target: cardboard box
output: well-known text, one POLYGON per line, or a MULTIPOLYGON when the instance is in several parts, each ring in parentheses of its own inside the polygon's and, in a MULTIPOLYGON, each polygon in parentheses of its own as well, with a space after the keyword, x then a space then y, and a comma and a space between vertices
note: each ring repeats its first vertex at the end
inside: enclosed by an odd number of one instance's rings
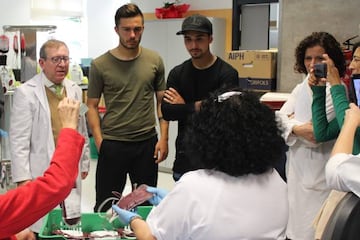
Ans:
POLYGON ((226 53, 226 61, 234 67, 238 71, 239 75, 239 81, 240 87, 249 89, 266 90, 276 90, 276 66, 277 50, 237 50, 235 51, 231 51, 226 53))
POLYGON ((265 92, 268 91, 276 90, 276 79, 260 78, 255 78, 250 77, 246 78, 239 78, 239 87, 243 89, 247 89, 263 91, 265 92))

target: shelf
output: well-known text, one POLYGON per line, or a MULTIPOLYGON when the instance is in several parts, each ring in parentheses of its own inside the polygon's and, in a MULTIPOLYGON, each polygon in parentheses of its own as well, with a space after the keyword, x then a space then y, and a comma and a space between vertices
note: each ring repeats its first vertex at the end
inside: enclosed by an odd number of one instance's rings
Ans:
POLYGON ((4 25, 3 28, 4 31, 7 32, 11 32, 25 30, 46 31, 44 32, 54 30, 57 28, 55 25, 4 25))

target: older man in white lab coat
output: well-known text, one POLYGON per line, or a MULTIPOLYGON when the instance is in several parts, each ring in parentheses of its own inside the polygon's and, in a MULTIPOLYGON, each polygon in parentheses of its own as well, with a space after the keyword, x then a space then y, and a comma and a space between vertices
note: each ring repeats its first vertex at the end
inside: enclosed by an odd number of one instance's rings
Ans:
MULTIPOLYGON (((77 100, 82 101, 82 89, 75 83, 65 78, 68 72, 69 62, 69 52, 67 46, 63 42, 56 40, 49 40, 43 46, 40 51, 40 58, 39 63, 43 71, 26 82, 15 90, 11 112, 10 129, 11 162, 12 164, 12 180, 20 185, 24 184, 41 175, 49 165, 50 161, 55 149, 56 141, 60 127, 56 109, 59 101, 64 97, 77 100), (61 87, 56 93, 55 86, 61 87)), ((85 178, 89 170, 90 159, 89 156, 88 136, 85 116, 81 116, 79 120, 79 132, 85 137, 86 141, 83 151, 79 177, 77 181, 77 186, 81 191, 81 178, 85 178)), ((38 233, 43 221, 39 221, 31 227, 31 230, 38 233)))

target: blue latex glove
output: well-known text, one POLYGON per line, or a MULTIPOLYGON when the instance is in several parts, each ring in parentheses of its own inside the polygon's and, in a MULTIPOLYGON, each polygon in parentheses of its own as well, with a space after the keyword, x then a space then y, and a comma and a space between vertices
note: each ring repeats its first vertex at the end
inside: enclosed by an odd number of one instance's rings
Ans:
POLYGON ((153 193, 153 197, 148 200, 151 204, 157 206, 161 201, 167 194, 168 192, 166 190, 158 188, 148 186, 146 190, 147 192, 152 193, 153 193))
POLYGON ((112 209, 117 213, 120 221, 121 222, 125 225, 128 225, 131 221, 133 218, 138 217, 140 218, 140 216, 134 212, 129 211, 122 209, 116 205, 112 205, 112 209))

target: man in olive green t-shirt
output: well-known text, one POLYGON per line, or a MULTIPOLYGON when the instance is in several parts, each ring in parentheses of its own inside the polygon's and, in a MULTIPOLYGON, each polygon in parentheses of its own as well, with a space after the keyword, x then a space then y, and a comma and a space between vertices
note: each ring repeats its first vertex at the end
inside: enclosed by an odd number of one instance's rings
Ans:
POLYGON ((158 163, 166 159, 168 152, 168 122, 163 120, 160 106, 164 91, 166 87, 164 75, 164 66, 161 57, 156 53, 139 45, 144 28, 144 21, 142 11, 134 4, 126 4, 119 8, 115 15, 115 30, 119 37, 119 45, 93 60, 90 69, 87 104, 89 108, 88 115, 88 120, 99 154, 96 175, 96 198, 95 211, 104 211, 111 207, 111 203, 104 204, 104 208, 98 209, 106 199, 113 196, 111 191, 123 192, 128 174, 133 185, 145 184, 156 187, 157 181, 158 163), (106 111, 101 123, 97 110, 102 93, 105 101, 106 111), (154 95, 156 99, 156 110, 160 128, 160 137, 158 141, 155 125, 156 125, 154 95))

